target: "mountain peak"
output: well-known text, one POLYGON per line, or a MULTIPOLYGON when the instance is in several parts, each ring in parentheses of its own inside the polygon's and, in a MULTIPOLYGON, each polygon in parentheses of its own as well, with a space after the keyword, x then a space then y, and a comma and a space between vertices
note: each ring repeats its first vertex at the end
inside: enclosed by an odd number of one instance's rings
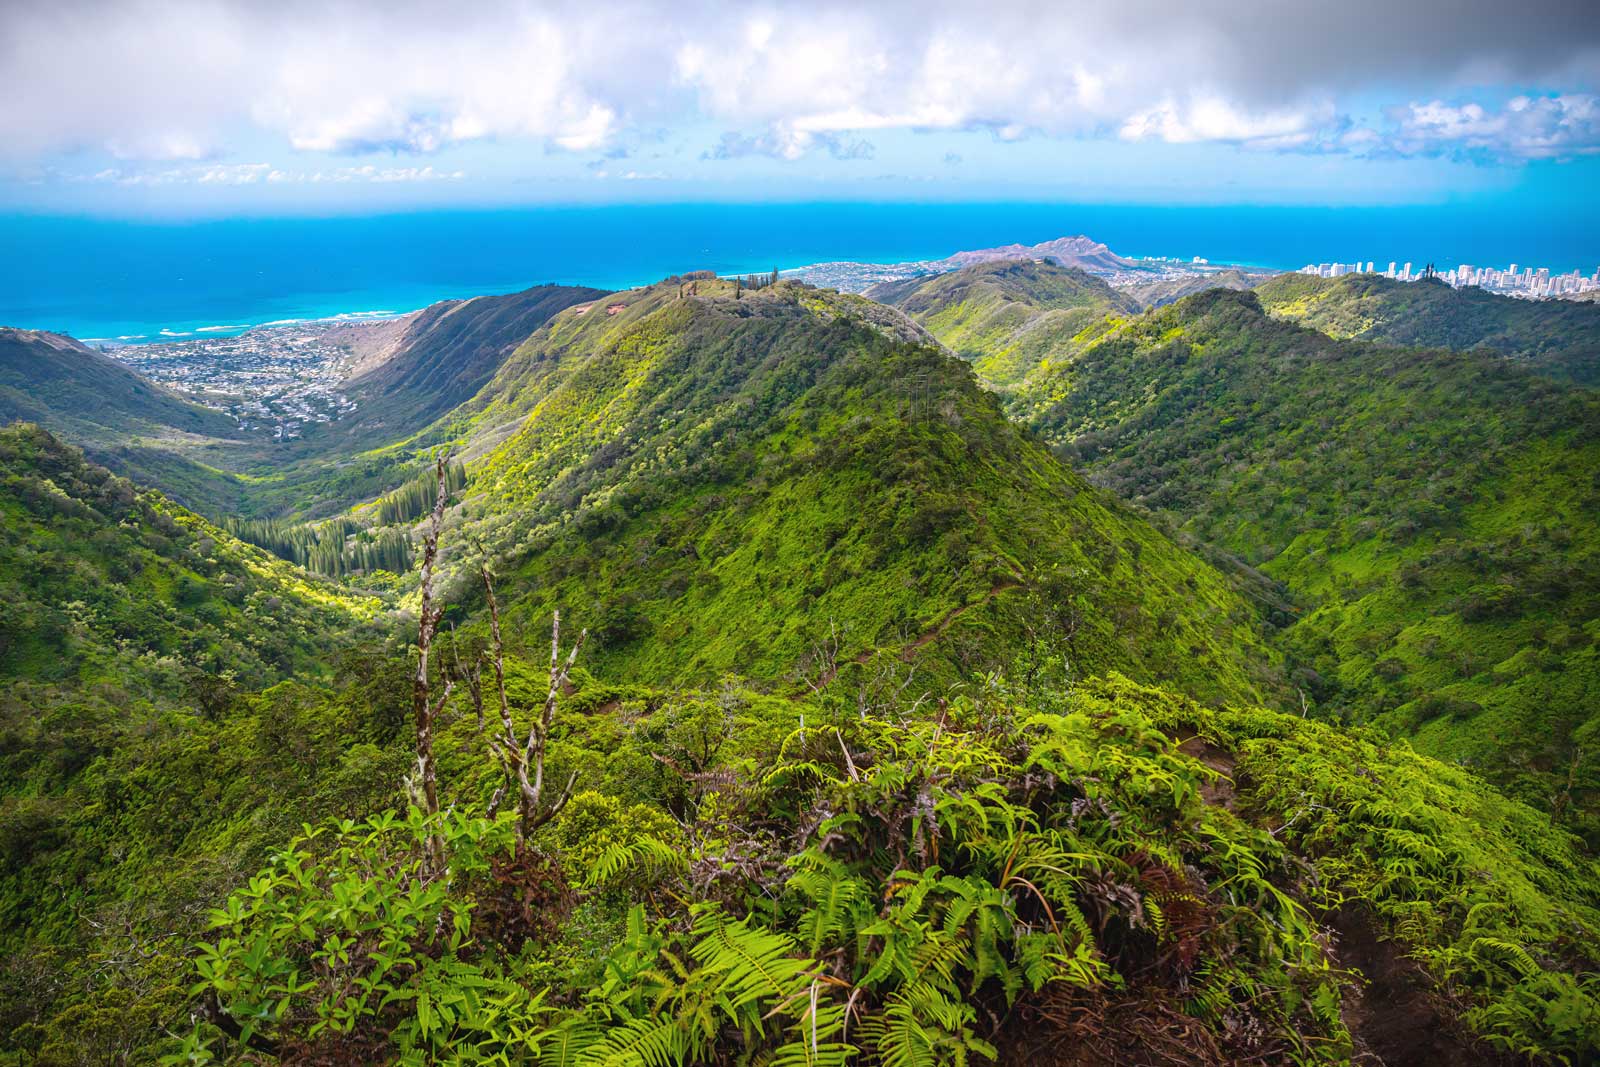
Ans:
POLYGON ((958 252, 934 265, 945 270, 955 270, 978 263, 1000 260, 1032 259, 1052 262, 1064 266, 1075 266, 1099 269, 1118 269, 1132 266, 1131 261, 1112 252, 1108 246, 1085 235, 1060 237, 1033 245, 1016 243, 984 249, 958 252))

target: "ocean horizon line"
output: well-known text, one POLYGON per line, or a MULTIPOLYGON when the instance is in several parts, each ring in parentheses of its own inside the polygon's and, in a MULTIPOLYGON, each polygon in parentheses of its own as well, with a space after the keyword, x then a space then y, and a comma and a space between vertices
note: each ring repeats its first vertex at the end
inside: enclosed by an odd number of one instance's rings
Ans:
POLYGON ((958 252, 1085 235, 1127 258, 1187 261, 1198 255, 1215 264, 1288 272, 1324 260, 1507 265, 1593 270, 1600 237, 1587 226, 1553 226, 1541 218, 1469 211, 1306 208, 1187 208, 1179 206, 846 204, 834 205, 619 207, 561 211, 439 212, 307 220, 210 222, 200 225, 138 225, 80 219, 0 217, 14 255, 0 262, 0 324, 63 333, 99 344, 155 343, 234 334, 272 324, 319 321, 368 309, 418 309, 443 300, 519 291, 544 281, 620 291, 700 268, 722 275, 792 273, 828 263, 897 264, 938 260, 958 252))

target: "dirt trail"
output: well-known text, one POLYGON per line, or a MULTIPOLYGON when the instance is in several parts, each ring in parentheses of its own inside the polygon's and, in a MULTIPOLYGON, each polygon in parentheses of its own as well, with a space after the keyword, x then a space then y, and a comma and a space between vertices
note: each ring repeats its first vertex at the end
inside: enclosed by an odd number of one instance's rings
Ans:
MULTIPOLYGON (((1359 989, 1349 990, 1343 998, 1343 1016, 1357 1044, 1352 1062, 1357 1067, 1508 1067, 1513 1061, 1477 1041, 1452 1020, 1433 996, 1431 979, 1416 962, 1407 957, 1404 943, 1381 936, 1368 910, 1353 902, 1323 918, 1336 942, 1333 954, 1339 965, 1360 971, 1365 980, 1359 989)), ((1225 776, 1201 785, 1203 801, 1233 811, 1236 803, 1235 755, 1197 735, 1179 741, 1178 750, 1225 776)))
POLYGON ((1234 810, 1236 792, 1233 776, 1236 764, 1235 757, 1229 752, 1204 740, 1198 736, 1191 736, 1177 745, 1179 751, 1197 760, 1209 768, 1219 773, 1222 777, 1202 783, 1200 790, 1202 798, 1206 803, 1234 810))

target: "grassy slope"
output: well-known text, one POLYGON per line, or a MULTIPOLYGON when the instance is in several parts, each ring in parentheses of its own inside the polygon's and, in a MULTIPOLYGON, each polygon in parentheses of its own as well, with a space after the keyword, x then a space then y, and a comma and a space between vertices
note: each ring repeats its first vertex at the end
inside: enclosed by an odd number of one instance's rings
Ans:
POLYGON ((1288 273, 1259 288, 1261 303, 1272 314, 1316 329, 1335 337, 1464 350, 1484 347, 1526 363, 1551 376, 1591 385, 1600 384, 1600 307, 1573 301, 1529 301, 1492 294, 1477 288, 1453 289, 1440 281, 1406 283, 1371 275, 1347 275, 1333 280, 1288 273))
POLYGON ((1065 344, 1110 316, 1135 314, 1140 306, 1134 299, 1081 270, 1032 261, 1007 261, 982 264, 937 277, 876 286, 865 295, 900 308, 963 358, 972 362, 981 380, 1002 388, 1018 383, 1065 344))
MULTIPOLYGON (((1118 669, 1212 695, 1270 695, 1274 667, 1253 630, 1251 609, 1212 571, 1055 461, 1040 445, 1010 425, 963 364, 918 341, 920 330, 877 304, 786 283, 734 301, 731 286, 700 280, 700 295, 679 299, 676 282, 617 295, 618 314, 564 312, 523 346, 481 396, 456 415, 451 430, 464 441, 473 484, 450 544, 485 546, 502 564, 511 617, 536 633, 555 605, 595 632, 594 659, 607 673, 649 680, 707 680, 726 670, 791 686, 824 673, 834 656, 814 654, 836 634, 841 664, 886 649, 945 679, 1011 658, 1030 632, 1040 648, 1066 654, 1076 670, 1118 669)), ((470 568, 460 567, 453 597, 473 597, 470 568)))
POLYGON ((243 484, 236 476, 203 463, 198 456, 235 441, 239 434, 231 417, 189 402, 176 393, 146 379, 108 357, 66 337, 48 333, 0 328, 0 427, 17 420, 36 423, 88 450, 95 459, 144 484, 158 485, 190 505, 219 512, 237 506, 243 497, 243 484))
POLYGON ((260 686, 292 673, 315 671, 339 635, 373 610, 370 605, 333 587, 311 581, 285 563, 240 542, 186 510, 95 465, 39 427, 23 424, 0 430, 0 598, 8 605, 8 623, 0 639, 0 676, 14 682, 116 687, 145 696, 174 695, 186 671, 228 676, 245 685, 260 686))
POLYGON ((1596 709, 1600 707, 1600 530, 1600 398, 1527 373, 1493 356, 1384 348, 1343 342, 1266 317, 1249 294, 1215 292, 1142 317, 1083 351, 1069 364, 1030 383, 1012 409, 1050 439, 1067 445, 1095 480, 1148 507, 1172 514, 1197 537, 1238 554, 1287 584, 1306 609, 1283 636, 1301 670, 1297 680, 1325 711, 1378 721, 1413 735, 1422 750, 1473 764, 1527 800, 1578 818, 1591 834, 1600 773, 1596 709))

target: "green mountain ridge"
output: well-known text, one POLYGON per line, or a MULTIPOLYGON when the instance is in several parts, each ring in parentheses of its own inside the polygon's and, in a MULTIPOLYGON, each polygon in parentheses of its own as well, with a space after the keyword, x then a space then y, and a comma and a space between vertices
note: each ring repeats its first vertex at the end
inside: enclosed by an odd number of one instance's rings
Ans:
POLYGON ((1342 342, 1266 317, 1255 296, 1214 290, 1125 324, 1032 379, 1012 397, 1011 411, 1067 450, 1096 483, 1164 514, 1200 540, 1235 554, 1286 585, 1305 610, 1282 635, 1301 686, 1325 713, 1386 723, 1432 754, 1466 761, 1525 798, 1588 824, 1600 778, 1593 740, 1599 681, 1594 643, 1600 610, 1593 522, 1600 509, 1600 397, 1554 384, 1490 354, 1418 351, 1342 342))
POLYGON ((963 358, 972 362, 981 379, 1002 389, 1018 383, 1052 352, 1109 316, 1138 314, 1139 301, 1078 268, 1067 268, 1035 260, 987 263, 934 277, 879 284, 864 295, 900 308, 963 358))
POLYGON ((384 338, 379 351, 371 353, 344 384, 361 405, 357 414, 322 426, 313 447, 323 447, 355 437, 364 441, 402 439, 472 397, 489 381, 506 357, 552 315, 568 307, 605 296, 604 291, 586 287, 541 285, 517 293, 438 302, 407 318, 397 336, 384 338))
POLYGON ((701 272, 613 295, 555 286, 439 306, 379 338, 362 370, 364 418, 251 468, 254 513, 326 516, 312 555, 367 549, 341 582, 317 579, 95 465, 36 426, 0 429, 0 585, 12 606, 0 642, 0 1064, 533 1064, 572 1067, 1110 1064, 1583 1064, 1600 1055, 1600 867, 1596 864, 1600 682, 1600 398, 1493 353, 1425 351, 1336 339, 1270 316, 1254 294, 1215 288, 1150 312, 1082 271, 1011 261, 878 291, 906 309, 787 281, 751 288, 701 272), (416 579, 384 572, 426 526, 434 458, 452 457, 434 589, 443 620, 418 694, 416 579), (571 789, 536 827, 508 809, 505 732, 539 737, 539 781, 571 789), (419 736, 437 759, 438 815, 426 815, 419 736), (492 572, 498 608, 492 633, 480 567, 492 572), (570 678, 555 666, 587 630, 570 678))
MULTIPOLYGON (((1038 640, 1068 653, 1079 671, 1118 669, 1145 679, 1180 678, 1204 694, 1259 700, 1274 689, 1272 658, 1254 634, 1251 608, 1220 578, 1107 496, 1092 489, 1010 425, 962 364, 928 345, 917 326, 869 301, 784 283, 735 298, 734 284, 703 278, 637 290, 558 315, 518 350, 481 394, 446 422, 472 478, 452 540, 482 548, 521 590, 506 614, 534 630, 556 605, 595 630, 594 658, 607 673, 657 681, 706 681, 725 671, 792 684, 831 670, 816 654, 851 662, 885 651, 950 677, 995 664, 994 654, 1033 627, 1038 640)), ((469 560, 454 585, 468 599, 477 580, 469 560)))
POLYGON ((1473 286, 1455 290, 1440 280, 1402 282, 1373 275, 1346 275, 1332 280, 1287 273, 1256 289, 1268 313, 1314 328, 1335 337, 1458 350, 1489 349, 1547 374, 1586 385, 1600 385, 1600 308, 1573 301, 1530 301, 1494 294, 1473 286))

